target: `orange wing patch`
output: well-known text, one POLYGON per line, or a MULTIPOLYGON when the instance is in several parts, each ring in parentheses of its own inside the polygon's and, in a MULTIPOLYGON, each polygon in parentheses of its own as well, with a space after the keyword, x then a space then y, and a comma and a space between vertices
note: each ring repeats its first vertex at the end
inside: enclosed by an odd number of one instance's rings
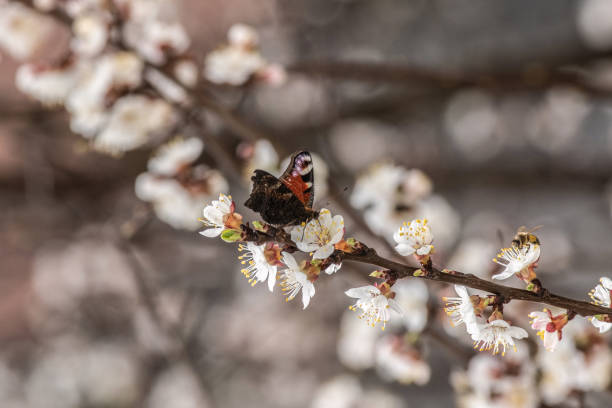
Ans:
POLYGON ((303 181, 301 177, 299 175, 282 178, 281 180, 285 186, 287 186, 302 203, 308 208, 312 193, 306 191, 309 187, 306 182, 303 181))

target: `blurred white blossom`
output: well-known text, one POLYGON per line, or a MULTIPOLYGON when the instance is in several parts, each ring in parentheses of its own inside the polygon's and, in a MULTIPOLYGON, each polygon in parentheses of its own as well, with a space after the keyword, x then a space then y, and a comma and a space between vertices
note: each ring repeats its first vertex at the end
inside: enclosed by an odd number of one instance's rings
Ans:
POLYGON ((393 318, 397 316, 397 320, 401 322, 408 331, 413 332, 420 332, 425 326, 427 322, 428 312, 427 304, 429 296, 427 285, 419 279, 401 279, 394 284, 392 288, 396 295, 394 300, 402 311, 401 315, 392 315, 392 323, 395 319, 393 318))
POLYGON ((340 362, 347 367, 354 370, 362 370, 373 367, 375 362, 375 351, 376 343, 382 332, 377 330, 373 330, 367 325, 363 324, 362 320, 357 315, 348 310, 342 315, 337 345, 337 352, 340 362))
POLYGON ((311 408, 353 408, 360 397, 362 393, 362 389, 358 379, 351 375, 347 374, 335 377, 321 385, 313 397, 311 408))
POLYGON ((470 360, 467 371, 454 371, 451 376, 451 383, 457 394, 456 401, 459 408, 483 408, 487 407, 508 408, 535 408, 539 406, 539 398, 536 386, 536 370, 534 364, 527 358, 526 353, 518 353, 517 357, 512 359, 508 358, 500 359, 494 356, 479 353, 470 360))
POLYGON ((152 99, 139 95, 129 95, 121 98, 115 102, 109 116, 108 123, 94 139, 94 145, 99 149, 112 152, 125 152, 139 147, 147 143, 152 133, 168 127, 173 123, 173 110, 168 103, 160 99, 152 99))
POLYGON ((49 106, 53 106, 63 104, 76 84, 78 76, 78 68, 73 65, 60 68, 56 68, 40 66, 33 64, 23 64, 18 69, 16 73, 16 85, 19 90, 25 94, 39 101, 43 104, 49 106))
POLYGON ((105 48, 109 34, 109 25, 104 14, 100 13, 83 14, 74 20, 72 26, 74 36, 71 40, 70 46, 73 52, 87 57, 91 57, 97 55, 105 48))
POLYGON ((418 350, 406 344, 404 339, 400 336, 391 335, 381 338, 376 346, 376 362, 377 370, 380 376, 387 379, 397 381, 403 384, 409 384, 414 383, 418 385, 423 385, 429 382, 431 371, 429 365, 423 358, 418 350))
POLYGON ((462 90, 452 96, 444 113, 444 123, 446 128, 457 148, 470 160, 480 162, 495 156, 501 147, 501 142, 499 135, 495 132, 498 120, 498 112, 492 97, 483 91, 479 90, 462 90))
POLYGON ((202 226, 199 219, 207 202, 211 201, 221 193, 228 190, 229 186, 227 181, 218 170, 197 166, 193 172, 197 173, 192 186, 182 184, 179 180, 158 175, 149 172, 140 174, 135 180, 135 191, 138 198, 144 201, 152 202, 157 216, 163 221, 178 229, 196 230, 202 226))
POLYGON ((599 391, 604 390, 609 386, 612 375, 612 353, 606 343, 605 339, 598 335, 596 331, 586 323, 585 319, 576 316, 564 329, 564 336, 554 352, 548 352, 542 347, 537 355, 537 363, 543 373, 539 384, 542 397, 546 403, 554 405, 566 400, 573 390, 590 391, 599 391))
POLYGON ((136 356, 125 344, 97 343, 87 345, 77 341, 66 341, 50 347, 36 362, 26 384, 28 404, 32 408, 65 408, 82 406, 85 402, 99 406, 130 405, 135 402, 138 392, 139 373, 136 356))
POLYGON ((19 3, 15 2, 0 3, 0 47, 13 57, 20 60, 30 58, 42 45, 48 37, 51 32, 51 28, 48 20, 44 18, 38 13, 19 3))
POLYGON ((580 3, 577 15, 577 25, 578 31, 586 45, 595 50, 604 50, 608 48, 612 45, 612 24, 610 24, 612 16, 612 4, 606 0, 584 0, 580 3))
POLYGON ((495 244, 488 240, 477 238, 467 238, 461 240, 447 264, 447 268, 467 273, 473 274, 481 278, 490 278, 489 272, 492 270, 491 261, 492 257, 497 251, 495 244))
POLYGON ((204 144, 201 139, 193 137, 187 138, 183 138, 179 136, 175 138, 168 143, 161 146, 149 160, 147 164, 148 170, 153 173, 160 175, 172 176, 177 174, 186 166, 194 162, 201 154, 204 148, 204 144))
POLYGON ((532 110, 530 115, 527 119, 527 135, 530 142, 539 149, 551 153, 560 152, 567 149, 578 135, 579 128, 591 109, 586 95, 574 88, 562 87, 555 87, 547 92, 542 103, 537 108, 532 110))
POLYGON ((186 51, 190 44, 189 36, 183 26, 174 18, 175 12, 175 6, 172 2, 139 0, 125 1, 126 13, 129 17, 123 26, 122 35, 126 44, 137 52, 147 61, 153 64, 160 65, 165 63, 169 56, 178 55, 186 51))
POLYGON ((212 82, 223 84, 224 83, 232 85, 242 85, 255 73, 266 66, 266 61, 260 54, 257 48, 258 40, 258 36, 254 29, 243 24, 237 24, 229 28, 228 35, 229 44, 210 53, 206 57, 204 74, 206 78, 212 82))
POLYGON ((153 385, 151 393, 147 400, 146 408, 165 408, 169 407, 176 408, 205 408, 209 406, 207 397, 200 386, 196 377, 189 367, 183 364, 177 363, 166 370, 157 378, 153 385))
POLYGON ((195 86, 198 82, 199 72, 198 67, 196 63, 189 59, 180 59, 173 65, 173 71, 176 78, 181 84, 185 86, 190 88, 195 86))

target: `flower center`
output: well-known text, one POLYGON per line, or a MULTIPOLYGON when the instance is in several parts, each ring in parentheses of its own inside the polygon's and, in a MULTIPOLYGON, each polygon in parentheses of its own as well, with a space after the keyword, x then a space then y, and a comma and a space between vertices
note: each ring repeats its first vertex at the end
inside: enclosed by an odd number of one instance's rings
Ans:
POLYGON ((326 245, 331 239, 330 233, 328 228, 322 226, 316 234, 317 239, 317 243, 320 245, 326 245))
POLYGON ((551 333, 556 331, 556 325, 552 322, 548 322, 546 326, 546 331, 551 333))

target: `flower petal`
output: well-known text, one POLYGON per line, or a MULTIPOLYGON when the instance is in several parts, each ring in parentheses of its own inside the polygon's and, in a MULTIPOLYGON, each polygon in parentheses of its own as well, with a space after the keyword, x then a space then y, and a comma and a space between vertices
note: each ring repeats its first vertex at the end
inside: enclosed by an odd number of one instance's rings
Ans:
POLYGON ((224 228, 222 227, 219 227, 215 228, 211 228, 198 232, 202 235, 208 237, 216 237, 220 235, 223 232, 224 228))
POLYGON ((269 271, 268 278, 268 287, 270 292, 273 292, 276 281, 277 271, 277 266, 272 266, 269 271))
POLYGON ((313 259, 325 259, 329 257, 333 252, 334 248, 332 244, 328 244, 316 250, 313 255, 313 259))

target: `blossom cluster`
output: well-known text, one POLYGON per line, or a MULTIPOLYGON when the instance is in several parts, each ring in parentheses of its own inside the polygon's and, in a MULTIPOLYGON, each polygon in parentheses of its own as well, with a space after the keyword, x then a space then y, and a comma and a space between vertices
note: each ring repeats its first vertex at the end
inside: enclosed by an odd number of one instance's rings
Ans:
MULTIPOLYGON (((255 29, 243 24, 236 24, 228 30, 228 44, 210 52, 201 68, 189 51, 191 41, 185 27, 178 21, 175 3, 155 0, 68 1, 46 0, 33 2, 32 8, 16 2, 0 1, 0 48, 16 59, 27 61, 18 68, 15 80, 18 89, 33 99, 50 108, 62 107, 69 113, 71 130, 85 138, 92 150, 118 156, 135 149, 149 149, 171 138, 182 125, 184 113, 180 110, 191 102, 189 93, 202 81, 239 87, 252 79, 271 85, 281 85, 287 76, 283 67, 266 61, 258 49, 259 38, 255 29), (53 21, 68 23, 70 40, 63 59, 50 62, 36 62, 39 52, 59 28, 53 21)), ((204 150, 202 142, 194 138, 179 137, 157 149, 148 164, 148 171, 137 178, 135 189, 138 198, 151 203, 159 219, 176 228, 193 230, 198 227, 197 217, 206 202, 228 188, 226 179, 216 170, 194 163, 204 150)))
MULTIPOLYGON (((344 239, 344 221, 341 215, 332 216, 330 210, 322 209, 317 218, 292 228, 290 235, 296 247, 302 251, 311 253, 313 258, 299 262, 290 252, 285 251, 276 243, 268 242, 259 245, 249 241, 240 244, 239 249, 243 253, 239 258, 244 266, 242 273, 249 279, 249 283, 254 286, 258 283, 267 281, 268 288, 272 292, 278 279, 288 302, 301 293, 303 308, 307 307, 315 293, 314 283, 322 271, 328 274, 336 273, 342 266, 329 258, 337 247, 351 247, 344 239)), ((200 234, 209 237, 219 236, 227 242, 236 242, 243 241, 243 233, 242 216, 235 211, 235 204, 230 197, 220 193, 219 199, 204 208, 202 222, 206 228, 200 234)), ((263 231, 270 227, 257 222, 253 223, 263 231)))
POLYGON ((381 162, 372 165, 358 177, 350 197, 350 201, 353 206, 363 212, 364 219, 370 228, 376 233, 386 238, 392 243, 392 238, 398 226, 407 220, 418 218, 427 218, 431 220, 430 229, 436 234, 438 246, 443 249, 449 248, 458 236, 460 223, 458 215, 444 197, 434 193, 433 181, 420 169, 409 169, 387 162, 381 162))
POLYGON ((204 143, 199 139, 194 137, 188 138, 177 136, 172 140, 158 148, 147 164, 148 171, 139 175, 135 182, 135 190, 137 197, 144 201, 151 202, 154 210, 159 219, 178 229, 196 230, 200 225, 198 218, 203 208, 203 203, 209 201, 223 191, 227 191, 228 187, 227 181, 219 171, 202 164, 194 164, 204 150, 204 143))

